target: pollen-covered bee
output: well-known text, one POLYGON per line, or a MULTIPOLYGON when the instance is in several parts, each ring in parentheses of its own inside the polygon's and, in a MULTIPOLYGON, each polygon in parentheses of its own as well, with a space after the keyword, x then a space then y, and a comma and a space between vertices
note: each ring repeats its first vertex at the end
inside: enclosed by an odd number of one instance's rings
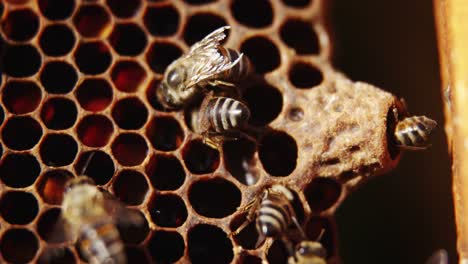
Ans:
POLYGON ((294 255, 289 257, 288 264, 326 264, 326 257, 327 253, 326 250, 320 242, 307 240, 303 240, 298 244, 296 246, 294 255))
POLYGON ((168 109, 181 109, 194 99, 205 91, 208 85, 225 87, 233 90, 238 94, 237 88, 234 84, 243 79, 251 72, 251 65, 247 57, 235 50, 223 47, 220 43, 227 35, 223 32, 231 27, 225 26, 214 31, 201 40, 191 46, 189 52, 170 64, 165 71, 163 79, 156 91, 157 98, 162 105, 168 109))
POLYGON ((113 263, 117 264, 126 263, 126 258, 124 254, 124 247, 117 229, 112 218, 111 213, 107 211, 106 204, 106 198, 102 192, 96 187, 91 179, 85 176, 80 176, 67 182, 62 206, 63 212, 63 216, 72 233, 78 236, 78 240, 81 251, 90 263, 96 264, 107 263, 113 263))
POLYGON ((403 149, 413 150, 424 149, 430 146, 429 139, 432 132, 437 126, 437 122, 425 116, 411 116, 405 118, 397 123, 394 134, 395 141, 397 146, 403 149))
MULTIPOLYGON (((71 179, 66 183, 65 188, 62 205, 62 217, 65 222, 67 229, 73 237, 77 237, 79 248, 90 264, 121 264, 126 263, 126 257, 124 253, 124 245, 120 238, 119 232, 116 226, 116 221, 127 221, 126 224, 141 224, 143 220, 139 214, 133 214, 128 210, 108 193, 99 189, 94 183, 92 179, 86 176, 79 176, 79 177, 71 179)), ((92 153, 89 158, 93 157, 92 153)), ((89 164, 89 160, 85 164, 89 164)))
POLYGON ((209 145, 215 145, 214 138, 217 137, 224 139, 230 137, 236 138, 236 134, 243 134, 240 129, 245 126, 250 116, 250 110, 245 104, 237 100, 228 97, 214 96, 206 96, 202 102, 199 108, 191 112, 191 125, 194 132, 203 135, 208 142, 208 143, 213 142, 209 145))
POLYGON ((282 185, 276 184, 269 187, 264 190, 261 195, 261 198, 256 198, 248 204, 242 210, 247 212, 246 220, 230 235, 236 235, 256 218, 256 227, 260 236, 256 246, 257 248, 263 240, 268 237, 274 237, 282 239, 288 246, 290 243, 286 231, 293 222, 299 230, 303 233, 303 232, 296 217, 296 214, 292 204, 294 196, 291 190, 282 185))

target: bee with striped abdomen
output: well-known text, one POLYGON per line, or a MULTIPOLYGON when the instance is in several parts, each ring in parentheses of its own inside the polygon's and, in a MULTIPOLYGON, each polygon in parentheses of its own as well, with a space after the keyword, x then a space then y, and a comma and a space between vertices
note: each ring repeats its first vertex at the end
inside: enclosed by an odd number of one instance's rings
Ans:
POLYGON ((96 187, 91 179, 85 176, 80 176, 67 182, 62 205, 63 212, 63 216, 70 229, 73 234, 78 236, 79 247, 89 262, 94 264, 109 263, 116 263, 114 264, 126 263, 126 258, 124 254, 124 247, 117 229, 111 214, 107 211, 106 204, 106 199, 103 193, 96 187))
POLYGON ((214 96, 209 95, 204 98, 199 108, 191 112, 191 125, 194 132, 203 135, 210 145, 216 145, 212 139, 217 137, 224 138, 222 139, 232 136, 236 139, 235 134, 243 134, 240 129, 246 125, 250 115, 250 110, 245 104, 237 100, 228 97, 214 96))
POLYGON ((225 26, 214 31, 198 42, 191 46, 189 52, 170 64, 165 71, 162 82, 156 90, 156 94, 159 101, 166 109, 181 109, 194 99, 205 91, 208 85, 219 86, 233 90, 232 92, 238 93, 237 88, 234 84, 243 79, 251 72, 251 65, 247 57, 235 50, 223 47, 220 43, 227 35, 223 32, 231 27, 225 26))
POLYGON ((267 188, 262 192, 261 196, 256 198, 244 207, 241 211, 246 211, 247 215, 246 219, 231 235, 236 235, 250 223, 255 219, 256 221, 256 227, 260 236, 256 246, 257 248, 263 240, 268 237, 281 238, 288 248, 290 244, 286 231, 293 222, 299 230, 303 233, 302 229, 299 224, 292 203, 294 199, 294 196, 291 190, 282 185, 277 184, 267 188))
POLYGON ((405 118, 397 123, 394 134, 394 138, 397 146, 403 149, 414 150, 424 149, 430 146, 429 142, 429 138, 432 132, 437 126, 437 122, 425 116, 411 116, 405 118))
MULTIPOLYGON (((116 226, 116 222, 135 225, 141 224, 143 220, 139 214, 133 214, 122 204, 115 199, 108 193, 99 189, 94 183, 92 179, 86 176, 81 176, 71 179, 66 183, 62 206, 62 217, 65 222, 67 229, 71 235, 78 238, 78 247, 90 264, 121 264, 126 263, 126 257, 124 253, 124 245, 120 238, 119 232, 116 226)), ((93 154, 91 154, 84 167, 85 170, 93 154)))

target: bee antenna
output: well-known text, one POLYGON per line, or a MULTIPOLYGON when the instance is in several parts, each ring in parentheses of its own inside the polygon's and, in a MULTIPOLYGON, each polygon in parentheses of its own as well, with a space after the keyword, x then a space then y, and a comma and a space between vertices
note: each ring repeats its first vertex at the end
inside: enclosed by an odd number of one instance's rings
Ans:
POLYGON ((299 223, 296 217, 291 217, 292 220, 301 234, 301 235, 305 241, 306 239, 307 241, 307 237, 305 233, 305 232, 299 223))
POLYGON ((322 238, 325 232, 325 230, 323 227, 319 235, 316 240, 316 241, 320 241, 322 238))
POLYGON ((95 153, 94 151, 90 153, 85 162, 81 170, 79 175, 82 176, 80 175, 85 175, 87 169, 90 163, 96 152, 95 153))

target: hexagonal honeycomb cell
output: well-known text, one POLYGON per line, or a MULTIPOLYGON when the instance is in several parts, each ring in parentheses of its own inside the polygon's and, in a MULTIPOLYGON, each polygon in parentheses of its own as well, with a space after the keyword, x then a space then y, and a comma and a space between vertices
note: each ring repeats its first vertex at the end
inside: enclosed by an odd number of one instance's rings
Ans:
POLYGON ((258 237, 253 222, 237 236, 228 236, 244 217, 239 211, 265 188, 275 183, 287 185, 296 195, 294 205, 309 237, 315 238, 325 229, 323 240, 331 263, 338 259, 334 212, 349 191, 368 177, 387 171, 397 165, 399 154, 390 155, 386 130, 388 113, 400 103, 394 96, 370 85, 352 82, 333 69, 329 60, 330 47, 324 27, 322 0, 307 1, 229 0, 142 1, 28 0, 0 2, 3 12, 0 29, 7 46, 3 59, 2 109, 0 178, 2 193, 0 200, 0 262, 77 263, 82 257, 74 241, 62 234, 65 227, 59 226, 64 187, 67 180, 85 171, 99 186, 143 216, 145 224, 138 227, 118 226, 129 263, 264 263, 284 263, 288 256, 282 241, 269 239, 256 249, 255 242, 258 237), (166 112, 156 98, 155 91, 167 66, 210 32, 224 25, 232 26, 224 45, 242 51, 252 62, 255 72, 245 84, 241 84, 242 96, 252 113, 249 124, 255 132, 256 143, 246 139, 225 142, 216 150, 189 128, 183 112, 166 112))

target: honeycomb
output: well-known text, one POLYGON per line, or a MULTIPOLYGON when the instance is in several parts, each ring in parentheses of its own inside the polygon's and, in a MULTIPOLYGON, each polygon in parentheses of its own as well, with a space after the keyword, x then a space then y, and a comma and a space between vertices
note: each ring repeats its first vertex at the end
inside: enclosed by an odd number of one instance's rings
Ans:
POLYGON ((253 222, 236 237, 228 236, 246 217, 238 210, 257 196, 265 187, 274 183, 284 184, 297 194, 294 206, 308 236, 315 239, 324 228, 323 244, 327 248, 329 263, 339 262, 334 212, 347 195, 366 179, 385 172, 396 166, 400 154, 392 147, 388 133, 394 125, 392 108, 401 108, 400 102, 391 94, 365 83, 353 82, 331 67, 331 48, 323 16, 326 1, 296 0, 269 1, 265 0, 177 0, 171 1, 113 0, 101 1, 55 0, 9 0, 1 2, 1 35, 5 41, 1 106, 1 152, 0 175, 2 196, 0 202, 0 263, 74 263, 84 261, 74 242, 67 237, 60 216, 64 182, 81 172, 90 154, 95 153, 85 173, 100 186, 144 216, 146 224, 139 226, 119 226, 129 263, 263 263, 285 263, 288 255, 282 242, 269 240, 255 249, 258 236, 253 222), (251 60, 257 72, 243 85, 243 97, 252 112, 250 124, 258 130, 258 144, 244 139, 225 142, 221 148, 213 149, 188 127, 187 112, 166 112, 156 100, 155 92, 166 66, 185 52, 194 43, 224 24, 232 27, 225 45, 243 51, 251 60))

